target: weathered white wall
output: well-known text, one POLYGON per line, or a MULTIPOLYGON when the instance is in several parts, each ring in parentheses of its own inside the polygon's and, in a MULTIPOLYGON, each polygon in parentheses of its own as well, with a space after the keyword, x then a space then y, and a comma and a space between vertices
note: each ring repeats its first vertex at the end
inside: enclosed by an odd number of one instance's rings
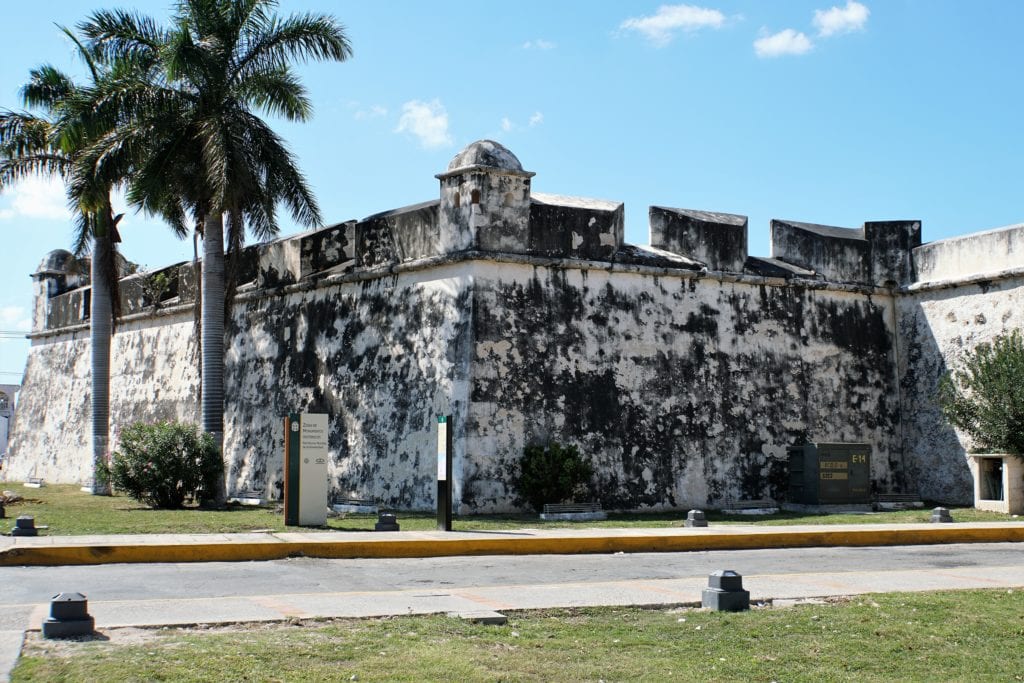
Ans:
POLYGON ((465 354, 470 315, 469 279, 452 268, 441 268, 242 301, 235 312, 226 353, 226 451, 232 462, 228 482, 233 490, 258 488, 277 498, 283 486, 283 416, 291 412, 327 412, 331 417, 329 440, 331 490, 338 495, 378 499, 382 504, 413 508, 431 508, 436 492, 436 415, 455 413, 457 426, 462 422, 467 391, 465 354))
MULTIPOLYGON (((469 316, 468 278, 444 268, 270 296, 242 298, 234 310, 225 359, 225 457, 230 465, 228 483, 232 491, 257 487, 278 498, 282 487, 283 449, 282 417, 290 412, 328 412, 332 417, 330 440, 332 492, 378 499, 384 504, 423 508, 432 507, 435 494, 436 415, 453 412, 461 425, 467 391, 465 355, 469 316)), ((50 481, 81 482, 91 478, 89 337, 87 328, 77 333, 36 339, 31 350, 22 401, 31 429, 18 430, 6 479, 16 480, 38 475, 50 481)), ((169 419, 198 422, 198 375, 190 310, 173 315, 136 319, 120 326, 112 347, 111 406, 112 443, 121 429, 133 422, 169 419)))
POLYGON ((980 343, 992 341, 995 337, 1011 330, 1024 328, 1024 277, 939 288, 918 288, 899 297, 898 306, 900 333, 900 372, 904 409, 904 446, 912 480, 916 482, 923 498, 954 504, 971 504, 973 497, 973 484, 965 452, 973 446, 968 437, 957 433, 942 416, 936 399, 939 382, 945 372, 961 366, 963 356, 980 343))
POLYGON ((867 442, 873 445, 872 484, 884 492, 903 485, 893 338, 895 320, 892 297, 773 283, 754 277, 739 282, 708 277, 658 277, 622 270, 536 267, 525 264, 477 262, 474 267, 476 285, 471 399, 464 471, 464 502, 474 510, 506 510, 514 492, 508 487, 525 444, 553 440, 575 444, 596 462, 598 475, 592 496, 612 508, 706 506, 733 500, 786 496, 786 447, 808 440, 867 442))
MULTIPOLYGON (((86 482, 92 479, 90 428, 91 365, 89 331, 87 327, 71 333, 33 339, 12 433, 9 463, 4 478, 15 481, 34 476, 53 482, 86 482)), ((111 352, 111 436, 114 443, 121 428, 137 420, 177 419, 192 422, 197 421, 196 395, 198 379, 191 340, 193 328, 190 314, 184 313, 122 323, 113 338, 111 352)))

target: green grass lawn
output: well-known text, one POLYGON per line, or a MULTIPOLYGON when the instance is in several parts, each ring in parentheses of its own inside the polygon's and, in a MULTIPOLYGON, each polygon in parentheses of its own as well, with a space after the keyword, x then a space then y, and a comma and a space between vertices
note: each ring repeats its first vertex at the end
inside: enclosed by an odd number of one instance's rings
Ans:
MULTIPOLYGON (((234 506, 222 511, 189 508, 178 510, 152 510, 125 496, 93 496, 72 485, 48 485, 38 489, 27 488, 15 483, 5 483, 1 487, 23 496, 24 500, 7 506, 7 518, 0 520, 0 531, 8 533, 19 515, 33 515, 37 524, 50 527, 41 533, 54 535, 178 533, 223 533, 261 530, 284 531, 283 515, 277 505, 262 507, 234 506)), ((682 526, 687 513, 681 512, 609 513, 608 520, 600 522, 544 522, 536 514, 471 516, 456 518, 452 526, 459 530, 508 530, 525 528, 607 528, 640 527, 653 528, 682 526)), ((870 523, 922 523, 930 521, 930 509, 864 514, 834 514, 826 515, 783 512, 768 516, 727 515, 710 511, 706 515, 712 523, 770 525, 870 523)), ((370 515, 348 515, 328 519, 328 528, 336 530, 372 530, 378 518, 370 515)), ((436 528, 436 517, 430 512, 398 512, 398 519, 402 530, 427 530, 436 528)), ((971 508, 955 508, 950 511, 956 521, 1024 521, 1001 514, 977 511, 971 508)))
POLYGON ((113 630, 99 639, 57 643, 30 637, 12 681, 630 681, 911 681, 1024 681, 1024 591, 1001 590, 872 595, 831 602, 729 613, 684 609, 603 608, 510 612, 507 626, 476 626, 451 617, 437 616, 234 626, 201 630, 113 630))

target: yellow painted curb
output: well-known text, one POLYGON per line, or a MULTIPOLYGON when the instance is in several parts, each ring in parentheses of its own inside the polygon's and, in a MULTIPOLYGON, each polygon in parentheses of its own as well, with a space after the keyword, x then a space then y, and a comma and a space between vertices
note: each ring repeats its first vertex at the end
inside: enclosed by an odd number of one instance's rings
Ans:
POLYGON ((136 544, 92 546, 65 544, 15 546, 0 552, 0 566, 26 566, 87 565, 117 563, 199 562, 269 560, 301 556, 323 558, 398 558, 515 554, 563 554, 661 552, 802 547, 914 545, 953 543, 1024 542, 1024 525, 1009 527, 975 527, 943 524, 899 529, 823 529, 813 531, 759 530, 747 533, 725 532, 714 529, 688 529, 675 535, 579 536, 511 538, 458 538, 430 539, 402 539, 383 534, 379 540, 284 540, 274 536, 259 542, 136 544))

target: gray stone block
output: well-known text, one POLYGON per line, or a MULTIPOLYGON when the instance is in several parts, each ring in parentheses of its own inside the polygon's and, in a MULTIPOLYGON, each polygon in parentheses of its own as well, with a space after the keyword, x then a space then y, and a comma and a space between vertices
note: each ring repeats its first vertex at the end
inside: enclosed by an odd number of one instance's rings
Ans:
POLYGON ((95 630, 95 623, 94 618, 90 616, 86 619, 62 621, 52 619, 48 619, 42 623, 42 634, 44 638, 61 638, 91 635, 95 630))
POLYGON ((51 601, 51 605, 50 618, 57 620, 79 620, 89 618, 87 607, 87 598, 80 593, 74 592, 70 593, 61 593, 53 597, 51 601))
POLYGON ((739 591, 725 591, 712 588, 705 588, 702 592, 702 607, 711 609, 717 611, 741 611, 748 610, 750 605, 749 592, 745 590, 739 591))
POLYGON ((59 638, 89 635, 94 632, 95 622, 93 617, 88 614, 87 607, 87 598, 83 594, 75 592, 59 593, 51 599, 50 617, 42 625, 42 634, 44 638, 59 638))
POLYGON ((11 536, 37 536, 38 532, 34 524, 34 518, 31 516, 24 515, 19 517, 16 519, 15 526, 11 532, 11 536))
POLYGON ((741 575, 732 570, 718 570, 709 575, 708 587, 726 591, 741 591, 743 588, 741 575))
POLYGON ((396 515, 392 513, 380 513, 378 521, 375 525, 375 531, 399 531, 400 527, 397 522, 396 515))
POLYGON ((477 624, 490 625, 503 625, 507 623, 507 617, 500 613, 489 610, 482 610, 478 611, 468 611, 455 613, 459 618, 466 621, 477 624))
POLYGON ((684 523, 686 527, 707 527, 708 525, 703 511, 699 510, 690 510, 687 515, 687 519, 684 523))
POLYGON ((742 576, 732 570, 718 570, 709 575, 709 586, 702 591, 702 606, 717 611, 740 611, 749 609, 749 591, 742 589, 742 576))

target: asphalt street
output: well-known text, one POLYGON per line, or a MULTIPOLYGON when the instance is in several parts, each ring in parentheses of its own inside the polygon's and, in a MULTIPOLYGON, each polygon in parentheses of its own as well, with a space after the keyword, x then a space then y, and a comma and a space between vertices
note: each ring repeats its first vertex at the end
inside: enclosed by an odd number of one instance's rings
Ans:
POLYGON ((330 559, 297 558, 264 562, 132 564, 49 567, 0 567, 0 606, 22 605, 44 601, 58 591, 84 592, 92 601, 209 598, 275 594, 351 591, 367 592, 451 587, 506 586, 673 579, 704 576, 717 569, 733 569, 745 576, 843 573, 872 571, 881 573, 902 570, 939 570, 1024 565, 1024 543, 996 543, 915 546, 737 550, 676 553, 645 553, 589 555, 499 556, 384 559, 330 559))

